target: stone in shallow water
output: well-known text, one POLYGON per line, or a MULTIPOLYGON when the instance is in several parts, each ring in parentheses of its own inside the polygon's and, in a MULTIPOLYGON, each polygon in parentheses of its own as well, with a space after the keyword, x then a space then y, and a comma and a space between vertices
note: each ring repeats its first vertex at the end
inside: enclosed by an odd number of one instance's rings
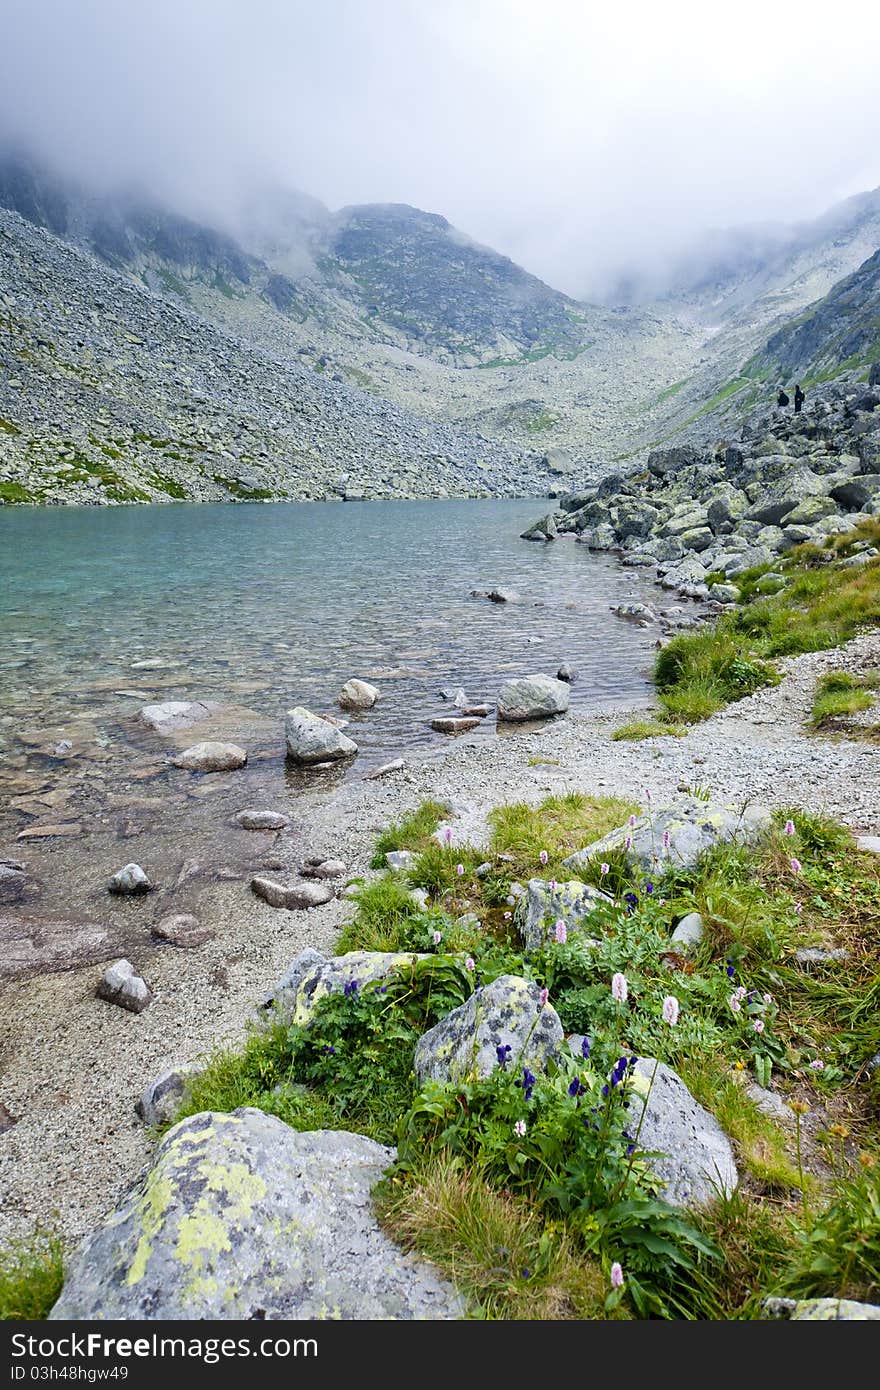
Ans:
POLYGON ((566 711, 569 707, 570 695, 569 683, 544 675, 536 675, 509 680, 504 683, 499 692, 497 702, 497 717, 499 721, 519 722, 534 719, 550 717, 566 711))
POLYGON ((132 896, 142 895, 151 891, 154 886, 146 873, 140 865, 132 862, 126 865, 114 874, 108 884, 108 891, 114 894, 132 896))
POLYGON ((344 861, 333 859, 325 859, 316 864, 307 864, 300 870, 302 877, 321 880, 328 880, 344 876, 347 870, 344 861))
POLYGON ((370 1191, 394 1157, 394 1152, 363 1136, 333 1131, 295 1132, 275 1117, 250 1108, 227 1114, 204 1112, 180 1122, 161 1141, 150 1169, 100 1231, 86 1241, 75 1258, 50 1319, 220 1320, 457 1319, 464 1315, 464 1306, 454 1290, 428 1262, 402 1251, 381 1231, 372 1209, 370 1191))
POLYGON ((284 828, 288 823, 288 817, 282 813, 269 810, 260 810, 246 809, 236 814, 234 821, 242 828, 250 831, 267 830, 276 830, 284 828))
POLYGON ((19 902, 24 896, 27 880, 23 865, 18 861, 9 861, 0 861, 0 904, 7 905, 19 902))
POLYGON ((143 978, 137 974, 132 964, 127 959, 121 959, 106 969, 96 989, 97 996, 130 1012, 139 1013, 146 1009, 152 1001, 153 995, 143 978))
POLYGON ((215 932, 213 928, 203 924, 194 915, 185 913, 166 914, 152 930, 152 934, 155 939, 183 949, 194 948, 214 938, 215 932))
POLYGON ((478 727, 482 719, 482 715, 473 717, 440 717, 432 719, 431 728, 436 732, 446 734, 460 734, 478 727))
POLYGON ((285 729, 287 757, 293 761, 304 764, 314 764, 341 759, 355 755, 358 751, 358 745, 327 720, 302 707, 296 707, 285 715, 285 729))
POLYGON ((165 1124, 174 1119, 183 1099, 187 1078, 194 1073, 182 1068, 166 1070, 145 1088, 135 1105, 135 1110, 141 1120, 149 1127, 165 1124))
POLYGON ((503 974, 451 1012, 420 1038, 415 1051, 415 1069, 420 1085, 429 1079, 444 1082, 473 1076, 486 1077, 499 1065, 498 1048, 510 1045, 509 1063, 511 1067, 541 1070, 558 1051, 563 1039, 562 1024, 552 1006, 541 1004, 539 987, 520 977, 503 974))
POLYGON ((251 887, 253 892, 273 907, 291 910, 305 910, 331 901, 334 896, 334 890, 325 884, 313 882, 304 882, 289 886, 283 885, 259 875, 252 880, 251 887))
POLYGON ((372 708, 379 699, 380 693, 378 689, 368 682, 357 678, 352 678, 343 685, 338 700, 339 705, 344 709, 351 710, 364 710, 372 708))
POLYGON ((184 770, 203 772, 219 772, 239 769, 247 764, 247 752, 238 745, 212 741, 203 741, 192 746, 170 760, 173 765, 184 770))
POLYGON ((169 701, 145 706, 139 712, 140 720, 155 731, 161 734, 169 733, 186 727, 208 717, 219 706, 214 702, 192 701, 169 701))

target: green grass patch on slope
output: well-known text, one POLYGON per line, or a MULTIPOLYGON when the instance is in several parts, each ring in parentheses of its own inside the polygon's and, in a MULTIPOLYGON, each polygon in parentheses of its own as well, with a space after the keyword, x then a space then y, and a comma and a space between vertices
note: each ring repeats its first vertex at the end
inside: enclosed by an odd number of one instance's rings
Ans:
POLYGON ((674 638, 658 653, 653 674, 661 703, 669 718, 686 723, 699 722, 727 704, 779 680, 772 658, 837 647, 862 630, 880 624, 880 557, 857 569, 842 567, 839 562, 880 539, 880 521, 873 519, 842 535, 830 538, 824 547, 802 546, 776 563, 775 568, 786 580, 784 589, 775 595, 762 596, 758 591, 762 570, 736 578, 745 600, 735 610, 723 614, 715 624, 674 638))
POLYGON ((44 1320, 60 1295, 63 1279, 63 1255, 61 1240, 55 1235, 38 1232, 31 1240, 16 1242, 0 1253, 0 1320, 31 1321, 44 1320))
POLYGON ((631 803, 573 795, 497 808, 489 847, 436 843, 437 802, 418 807, 394 828, 394 842, 417 856, 407 872, 383 875, 362 888, 340 948, 365 945, 405 951, 400 969, 374 984, 351 981, 345 991, 321 998, 307 1021, 295 1025, 279 1006, 240 1048, 220 1050, 191 1081, 183 1113, 256 1105, 299 1129, 344 1127, 398 1146, 398 1158, 377 1193, 382 1222, 397 1241, 432 1258, 458 1285, 473 1315, 486 1318, 750 1318, 760 1316, 763 1298, 781 1292, 876 1299, 880 1253, 880 1176, 872 1127, 878 1098, 865 1063, 880 1047, 880 862, 834 822, 790 807, 757 845, 722 844, 692 869, 660 868, 651 881, 623 861, 598 879, 618 900, 596 906, 587 934, 549 932, 546 946, 525 956, 508 906, 511 888, 529 877, 562 877, 563 857, 625 821, 631 803), (679 1072, 732 1138, 743 1179, 739 1190, 697 1214, 669 1207, 652 1175, 652 1160, 627 1129, 628 1057, 659 1057, 679 1072), (423 1031, 503 973, 517 974, 546 990, 567 1034, 585 1034, 589 1045, 565 1049, 537 1076, 512 1056, 485 1078, 473 1072, 420 1086, 413 1070, 415 1044, 423 1031), (825 1107, 833 1181, 805 1168, 792 1129, 762 1111, 746 1087, 755 1081, 808 1112, 825 1107), (693 909, 704 917, 704 938, 688 958, 669 946, 674 923, 693 909), (815 946, 846 949, 805 969, 797 952, 815 946), (614 998, 609 984, 617 971, 627 978, 627 999, 614 998), (680 1007, 674 1027, 664 1018, 663 1002, 673 994, 680 1007), (620 1263, 624 1285, 615 1288, 610 1269, 620 1263), (410 896, 415 883, 428 895, 416 904, 410 896))

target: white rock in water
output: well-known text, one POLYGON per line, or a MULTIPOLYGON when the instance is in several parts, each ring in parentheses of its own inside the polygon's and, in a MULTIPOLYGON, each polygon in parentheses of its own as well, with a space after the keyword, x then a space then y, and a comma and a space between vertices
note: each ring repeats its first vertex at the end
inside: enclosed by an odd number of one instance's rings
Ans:
POLYGON ((158 733, 163 734, 184 728, 209 716, 217 707, 216 703, 196 701, 191 702, 170 701, 157 704, 145 706, 139 711, 139 718, 158 733))
POLYGON ((291 910, 305 910, 331 901, 335 892, 325 884, 311 881, 286 886, 264 877, 258 876, 252 880, 251 887, 253 892, 273 907, 291 910))
POLYGON ((112 893, 123 895, 138 895, 145 894, 152 890, 153 884, 142 867, 135 863, 129 863, 113 875, 108 885, 108 890, 112 893))
POLYGON ((331 723, 302 707, 297 707, 287 712, 285 722, 287 757, 298 763, 311 764, 342 759, 358 753, 358 745, 331 723))
POLYGON ((192 746, 170 760, 173 765, 185 770, 201 772, 214 772, 236 770, 247 764, 247 752, 238 745, 211 741, 203 741, 192 746))
POLYGON ((122 958, 106 969, 95 991, 99 997, 115 1004, 133 1013, 141 1013, 152 1001, 153 995, 145 982, 136 972, 130 961, 122 958))
POLYGON ((343 709, 354 710, 364 710, 372 708, 376 703, 380 695, 379 690, 371 684, 358 678, 352 678, 343 685, 338 698, 338 703, 343 709))
POLYGON ((497 703, 497 717, 499 721, 520 721, 550 717, 564 712, 569 708, 570 690, 568 683, 545 675, 535 675, 510 680, 504 683, 499 691, 497 703))

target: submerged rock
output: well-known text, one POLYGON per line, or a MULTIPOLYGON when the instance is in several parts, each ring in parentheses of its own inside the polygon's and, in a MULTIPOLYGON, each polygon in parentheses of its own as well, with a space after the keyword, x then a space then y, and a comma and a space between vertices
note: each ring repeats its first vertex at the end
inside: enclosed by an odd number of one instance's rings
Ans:
POLYGON ((134 862, 127 864, 113 875, 108 884, 108 891, 114 894, 133 896, 146 894, 153 890, 154 885, 140 865, 134 862))
POLYGON ((153 995, 143 978, 139 976, 130 962, 122 958, 106 969, 96 989, 96 994, 101 998, 134 1013, 139 1013, 146 1009, 152 1001, 153 995))
POLYGON ((24 897, 27 881, 24 865, 20 861, 14 860, 0 861, 0 904, 9 905, 19 902, 24 897))
POLYGON ((311 764, 342 759, 357 754, 359 746, 330 722, 302 707, 296 707, 287 713, 285 719, 285 729, 287 757, 293 761, 304 764, 311 764))
POLYGON ((235 815, 234 819, 236 824, 242 828, 251 831, 280 830, 288 824, 288 817, 282 813, 269 810, 243 810, 235 815))
POLYGON ((371 1207, 370 1192, 395 1154, 366 1137, 338 1131, 295 1132, 275 1117, 250 1108, 228 1114, 204 1112, 180 1122, 162 1139, 150 1168, 102 1228, 82 1245, 50 1317, 54 1320, 221 1320, 454 1319, 465 1314, 460 1297, 429 1263, 401 1251, 381 1230, 371 1207))
POLYGON ((170 760, 173 765, 184 770, 199 772, 215 772, 235 770, 245 766, 247 762, 247 752, 238 745, 212 741, 203 741, 192 746, 170 760))
POLYGON ((302 882, 289 886, 283 885, 262 876, 253 878, 251 885, 252 891, 274 908, 283 908, 289 910, 305 910, 328 903, 335 895, 333 889, 324 884, 313 882, 302 882))
POLYGON ((169 701, 161 703, 145 706, 139 712, 140 720, 155 731, 161 734, 169 733, 185 728, 206 718, 220 707, 216 702, 190 701, 169 701))
POLYGON ((544 675, 534 675, 505 681, 499 692, 497 703, 497 717, 499 721, 518 722, 549 717, 565 712, 569 708, 570 692, 569 683, 544 675))
POLYGON ((515 1068, 543 1069, 550 1058, 556 1056, 564 1036, 560 1018, 550 1004, 542 1005, 540 988, 521 977, 505 974, 477 991, 463 1004, 452 1011, 420 1038, 415 1051, 415 1069, 420 1084, 429 1079, 442 1082, 489 1076, 499 1064, 499 1049, 510 1047, 507 1064, 515 1068))
POLYGON ((214 938, 215 932, 213 928, 200 922, 194 915, 185 913, 166 914, 152 929, 153 939, 184 949, 195 948, 214 938))

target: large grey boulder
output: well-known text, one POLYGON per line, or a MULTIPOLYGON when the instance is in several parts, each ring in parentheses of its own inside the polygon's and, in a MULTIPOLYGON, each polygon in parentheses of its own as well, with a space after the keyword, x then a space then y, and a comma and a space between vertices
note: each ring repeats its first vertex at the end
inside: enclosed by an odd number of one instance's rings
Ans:
POLYGON ((333 724, 302 707, 295 707, 285 715, 285 729, 287 757, 293 761, 303 764, 309 764, 342 759, 358 754, 358 745, 346 736, 333 724))
POLYGON ((73 1262, 62 1292, 49 1317, 54 1320, 299 1320, 460 1318, 465 1311, 457 1294, 426 1261, 404 1253, 381 1231, 371 1207, 370 1190, 394 1158, 394 1152, 363 1136, 336 1131, 297 1133, 275 1117, 253 1109, 240 1109, 230 1114, 204 1112, 186 1119, 169 1131, 158 1147, 151 1167, 102 1228, 84 1243, 73 1262))
POLYGON ((206 718, 219 707, 216 702, 194 701, 167 701, 161 703, 145 706, 139 712, 139 719, 156 732, 164 735, 185 728, 206 718))
POLYGON ((520 535, 522 539, 539 542, 547 542, 555 540, 557 536, 557 526, 553 514, 548 514, 535 523, 520 535))
POLYGON ((251 831, 280 830, 288 824, 288 817, 283 813, 260 809, 246 809, 237 813, 234 818, 236 824, 242 828, 251 831))
POLYGON ((430 957, 413 953, 355 951, 340 956, 328 957, 312 948, 306 948, 293 961, 263 1001, 264 1008, 272 1007, 290 1023, 304 1026, 310 1022, 314 1009, 323 998, 355 988, 359 990, 410 969, 415 962, 430 957))
POLYGON ((637 1060, 627 1094, 630 1104, 626 1128, 634 1136, 638 1133, 639 1148, 656 1156, 648 1160, 651 1171, 662 1181, 661 1196, 674 1206, 699 1208, 710 1204, 721 1191, 732 1193, 738 1185, 738 1175, 732 1145, 714 1116, 696 1101, 678 1075, 663 1063, 650 1058, 637 1060), (647 1094, 656 1065, 656 1077, 647 1094))
POLYGON ((552 884, 548 881, 535 878, 528 881, 527 892, 518 899, 514 912, 513 920, 527 953, 537 950, 554 940, 554 925, 559 919, 565 922, 567 935, 582 935, 589 930, 590 921, 598 905, 613 903, 612 899, 598 890, 577 880, 552 884))
POLYGON ((217 772, 235 770, 245 766, 247 762, 247 751, 235 744, 213 741, 203 741, 191 746, 170 760, 173 766, 186 770, 196 772, 217 772))
POLYGON ((526 720, 550 717, 566 711, 569 707, 570 689, 568 683, 545 675, 534 675, 509 680, 502 685, 497 698, 497 717, 499 721, 521 722, 526 720))
POLYGON ((717 844, 728 841, 744 844, 753 844, 767 833, 772 823, 771 812, 762 806, 737 803, 713 804, 694 798, 685 798, 648 815, 637 816, 634 825, 626 825, 610 832, 600 840, 568 857, 563 863, 576 870, 592 861, 602 861, 612 852, 624 849, 631 860, 645 873, 660 872, 665 868, 686 869, 693 867, 703 855, 717 844))
POLYGON ((415 1051, 415 1070, 420 1083, 430 1080, 444 1082, 473 1077, 487 1077, 499 1064, 498 1049, 509 1046, 508 1065, 518 1068, 527 1066, 536 1071, 544 1068, 549 1059, 557 1054, 563 1038, 563 1029, 556 1011, 548 1004, 542 1005, 539 987, 518 976, 504 974, 484 988, 480 988, 462 1005, 452 1011, 420 1038, 415 1051))
POLYGON ((755 503, 746 514, 748 519, 758 521, 765 525, 777 525, 809 497, 825 495, 826 480, 803 468, 795 468, 783 476, 780 480, 763 490, 755 503))

